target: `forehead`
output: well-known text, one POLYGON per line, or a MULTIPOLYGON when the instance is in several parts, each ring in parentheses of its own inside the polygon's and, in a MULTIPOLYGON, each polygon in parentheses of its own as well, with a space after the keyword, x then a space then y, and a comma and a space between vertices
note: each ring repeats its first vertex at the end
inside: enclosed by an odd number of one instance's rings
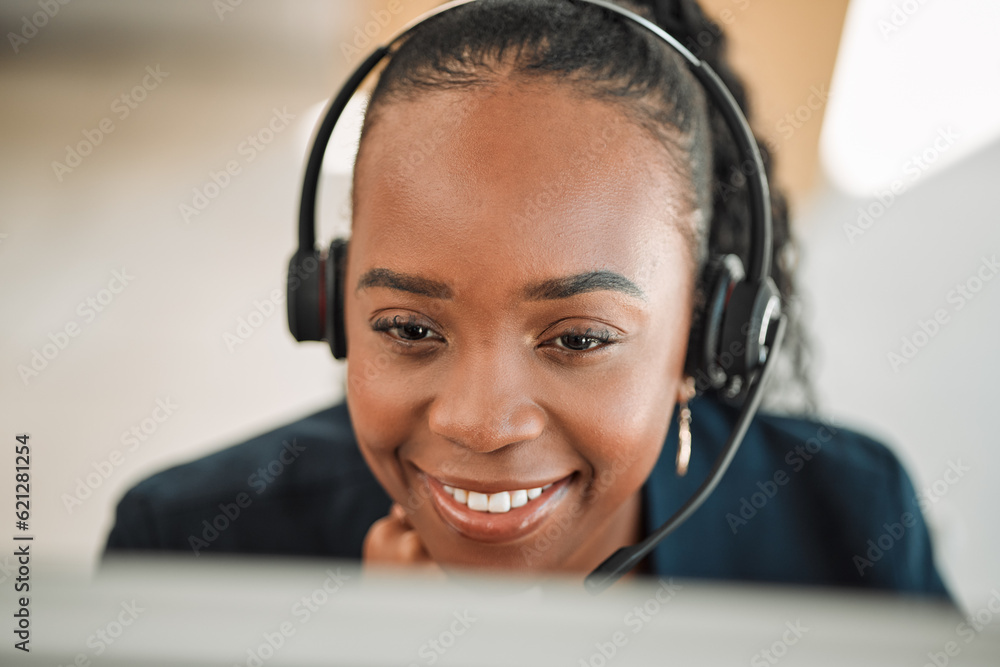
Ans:
POLYGON ((355 172, 352 254, 367 265, 410 263, 419 267, 477 265, 489 260, 539 278, 601 268, 639 275, 669 256, 674 261, 690 259, 678 230, 689 224, 689 181, 670 169, 666 149, 616 105, 579 95, 566 85, 505 81, 490 87, 419 94, 415 99, 382 104, 361 145, 355 172))

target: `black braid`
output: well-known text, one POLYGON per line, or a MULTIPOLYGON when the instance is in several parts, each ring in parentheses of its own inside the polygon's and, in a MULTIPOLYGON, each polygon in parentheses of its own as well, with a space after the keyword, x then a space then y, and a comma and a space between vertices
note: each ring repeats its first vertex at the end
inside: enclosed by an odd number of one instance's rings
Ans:
MULTIPOLYGON (((602 8, 567 0, 481 0, 434 17, 417 27, 394 53, 371 96, 362 134, 362 139, 378 117, 376 110, 393 99, 412 99, 423 91, 485 86, 497 81, 501 64, 514 66, 507 76, 559 78, 597 98, 619 104, 632 118, 656 135, 693 185, 694 195, 689 205, 712 217, 711 234, 705 239, 705 228, 691 230, 688 241, 700 275, 695 297, 697 315, 704 292, 705 258, 728 253, 748 257, 749 225, 746 179, 742 177, 737 151, 722 116, 705 101, 705 95, 678 55, 643 28, 613 16, 602 8)), ((695 0, 616 0, 620 5, 660 24, 715 70, 750 118, 745 88, 726 60, 726 41, 721 29, 707 18, 695 0)), ((789 233, 788 212, 784 195, 771 183, 775 252, 772 275, 787 305, 796 298, 792 269, 795 247, 789 233)), ((786 384, 800 399, 799 404, 811 410, 814 404, 806 366, 806 346, 796 312, 792 308, 784 352, 786 384)), ((767 147, 759 142, 769 177, 773 163, 767 147)))
MULTIPOLYGON (((790 320, 782 355, 787 362, 782 370, 787 399, 808 412, 815 412, 817 403, 808 369, 810 361, 810 345, 800 317, 800 304, 795 286, 794 271, 798 256, 798 247, 790 229, 790 215, 785 195, 773 180, 773 159, 767 144, 758 136, 758 143, 770 184, 773 219, 773 243, 774 259, 771 275, 782 296, 790 320)), ((747 117, 753 120, 745 85, 728 62, 727 39, 721 28, 707 17, 696 0, 614 0, 619 4, 656 22, 714 70, 730 90, 747 117)), ((708 246, 712 255, 731 253, 747 258, 749 247, 749 210, 746 178, 743 172, 751 165, 741 165, 738 153, 723 119, 715 109, 711 109, 714 174, 714 219, 708 246)))

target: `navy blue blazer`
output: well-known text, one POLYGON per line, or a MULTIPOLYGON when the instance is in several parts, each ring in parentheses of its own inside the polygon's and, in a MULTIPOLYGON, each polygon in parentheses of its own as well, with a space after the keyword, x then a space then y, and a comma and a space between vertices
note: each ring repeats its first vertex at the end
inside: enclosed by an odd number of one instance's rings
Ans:
MULTIPOLYGON (((885 446, 861 434, 816 421, 758 413, 721 484, 693 516, 655 549, 648 562, 649 573, 662 576, 855 587, 950 597, 935 566, 931 543, 912 483, 896 458, 885 446)), ((361 559, 363 539, 372 523, 387 514, 392 502, 368 468, 357 447, 346 405, 342 403, 205 457, 152 475, 127 492, 118 504, 115 523, 107 542, 106 553, 127 550, 187 551, 193 555, 231 552, 361 559)), ((690 496, 704 478, 727 438, 738 411, 704 396, 692 402, 692 458, 687 476, 678 478, 673 467, 678 433, 675 418, 658 461, 643 487, 643 522, 648 533, 660 525, 690 496)))

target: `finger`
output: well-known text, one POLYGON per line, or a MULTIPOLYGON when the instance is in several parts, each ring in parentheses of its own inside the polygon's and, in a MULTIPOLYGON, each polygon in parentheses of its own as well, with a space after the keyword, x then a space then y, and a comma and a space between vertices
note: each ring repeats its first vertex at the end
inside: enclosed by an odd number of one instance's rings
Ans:
POLYGON ((363 559, 367 562, 379 562, 403 564, 412 564, 431 560, 416 531, 391 515, 376 521, 368 531, 363 544, 363 559))
POLYGON ((394 517, 388 516, 380 519, 373 523, 366 535, 363 544, 363 560, 367 562, 380 562, 393 560, 393 545, 397 543, 405 529, 394 517))
POLYGON ((406 531, 400 536, 398 548, 400 556, 405 562, 414 563, 420 563, 431 562, 431 559, 422 542, 417 532, 411 529, 406 531))
POLYGON ((446 579, 446 573, 432 558, 415 530, 408 530, 400 538, 399 548, 401 556, 407 564, 424 574, 446 579))
POLYGON ((390 565, 412 567, 424 573, 446 578, 445 572, 432 558, 423 543, 417 531, 406 526, 394 516, 394 511, 390 509, 390 515, 376 521, 369 530, 363 544, 363 566, 379 566, 390 565))
POLYGON ((407 527, 412 528, 407 514, 405 508, 401 505, 397 503, 394 503, 390 509, 390 515, 407 527))

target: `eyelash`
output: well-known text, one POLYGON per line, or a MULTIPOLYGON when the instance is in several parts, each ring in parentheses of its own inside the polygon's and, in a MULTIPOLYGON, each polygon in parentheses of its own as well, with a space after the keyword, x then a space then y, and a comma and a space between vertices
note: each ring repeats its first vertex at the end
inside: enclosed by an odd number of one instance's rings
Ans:
MULTIPOLYGON (((383 317, 374 321, 371 325, 373 331, 387 334, 391 342, 404 353, 416 353, 415 346, 422 341, 430 338, 409 339, 401 338, 389 334, 394 330, 406 327, 419 327, 427 332, 434 332, 431 328, 423 324, 414 315, 404 319, 396 315, 391 318, 383 317)), ((575 350, 571 348, 552 345, 562 352, 571 356, 581 356, 593 353, 617 342, 615 334, 606 329, 595 330, 589 327, 584 332, 576 328, 572 328, 551 339, 553 342, 568 338, 579 337, 591 342, 596 342, 597 346, 590 346, 582 350, 575 350)))
MULTIPOLYGON (((416 317, 411 316, 403 320, 398 314, 390 318, 386 317, 382 317, 374 321, 371 325, 373 331, 389 334, 393 330, 411 326, 419 327, 429 332, 433 330, 418 321, 416 317)), ((392 343, 404 351, 411 351, 416 344, 423 340, 427 340, 427 338, 409 340, 390 335, 388 336, 392 343)))
POLYGON ((603 329, 596 331, 588 327, 583 333, 577 329, 571 329, 561 334, 553 340, 558 341, 565 338, 580 337, 590 341, 594 341, 599 344, 595 347, 589 347, 583 350, 575 350, 571 348, 559 348, 569 353, 580 354, 598 350, 614 342, 616 342, 612 333, 608 330, 603 329))

